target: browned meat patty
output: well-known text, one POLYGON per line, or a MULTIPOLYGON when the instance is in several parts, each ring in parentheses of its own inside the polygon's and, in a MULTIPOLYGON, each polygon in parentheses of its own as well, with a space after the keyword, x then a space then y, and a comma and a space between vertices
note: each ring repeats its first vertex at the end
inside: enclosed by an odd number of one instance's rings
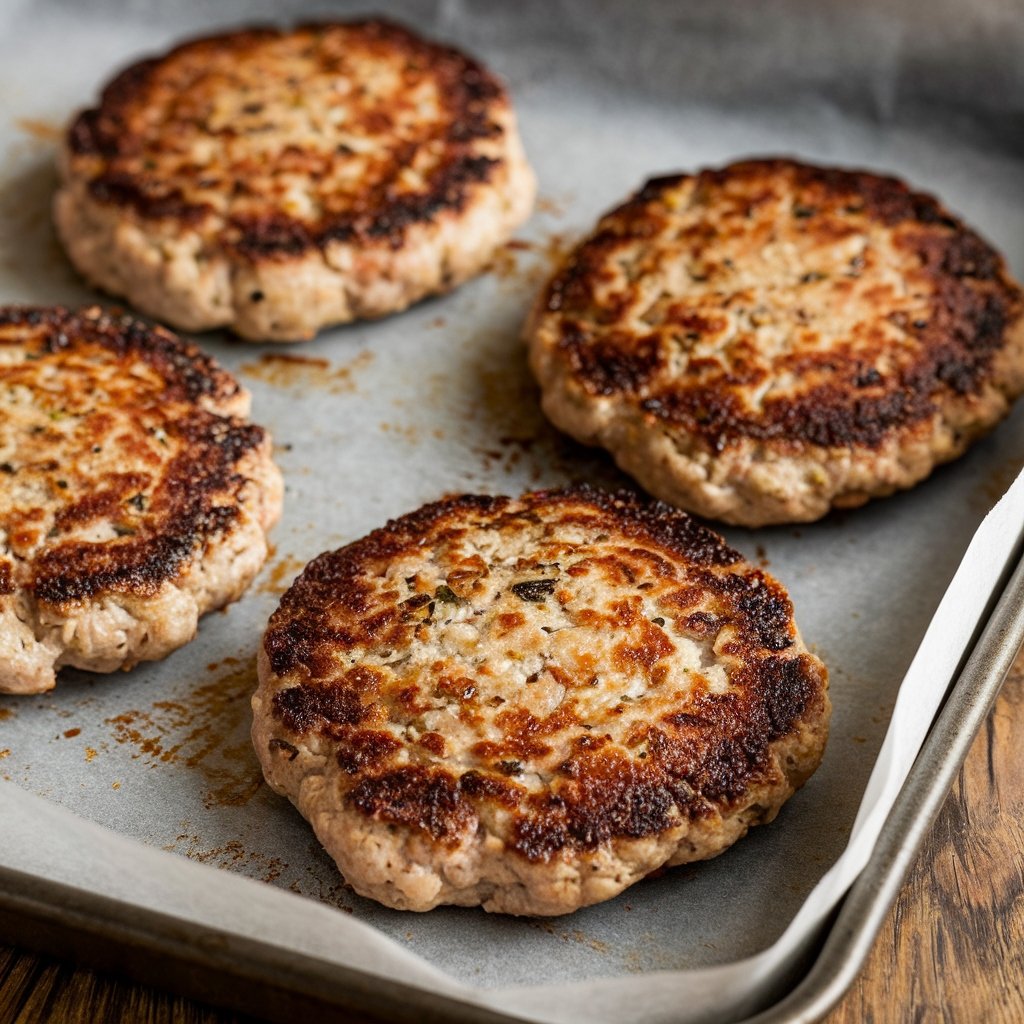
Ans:
POLYGON ((784 588, 683 512, 628 493, 612 495, 584 488, 506 497, 461 496, 430 505, 308 565, 272 615, 259 657, 260 686, 254 700, 254 744, 269 784, 296 804, 356 891, 398 909, 425 910, 441 904, 483 905, 486 910, 520 914, 561 914, 614 896, 655 869, 716 856, 758 823, 767 822, 816 769, 825 745, 830 708, 825 667, 801 642, 784 588))
POLYGON ((542 388, 544 409, 555 424, 580 440, 609 448, 619 464, 654 495, 711 518, 750 526, 817 519, 834 506, 851 507, 919 482, 938 464, 956 457, 1001 419, 1024 388, 1024 301, 998 253, 930 196, 914 192, 893 178, 777 160, 759 160, 651 181, 627 203, 608 214, 566 260, 538 301, 527 330, 532 366, 542 388))
POLYGON ((104 89, 99 105, 78 115, 69 128, 62 160, 63 184, 54 204, 57 227, 73 263, 90 282, 187 331, 227 326, 248 339, 285 341, 308 338, 325 325, 391 313, 431 293, 446 291, 483 268, 532 208, 535 187, 504 86, 481 65, 457 50, 429 42, 388 21, 370 20, 301 26, 290 30, 248 29, 191 41, 124 70, 104 89))
POLYGON ((62 308, 0 308, 0 692, 35 693, 54 687, 56 669, 65 664, 104 673, 162 657, 193 638, 200 614, 238 598, 261 567, 267 553, 266 532, 280 514, 282 486, 265 430, 246 422, 250 396, 214 361, 165 330, 95 308, 72 312, 62 308))

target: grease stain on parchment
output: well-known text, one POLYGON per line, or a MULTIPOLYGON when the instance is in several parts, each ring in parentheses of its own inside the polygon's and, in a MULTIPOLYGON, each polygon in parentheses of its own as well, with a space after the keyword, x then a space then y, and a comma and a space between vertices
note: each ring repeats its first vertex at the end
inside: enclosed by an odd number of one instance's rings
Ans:
POLYGON ((529 922, 529 926, 545 933, 565 943, 572 943, 585 946, 598 953, 605 954, 610 953, 610 946, 605 942, 589 935, 580 928, 561 928, 549 921, 533 920, 529 922))
POLYGON ((357 374, 372 363, 374 357, 372 351, 364 350, 343 366, 333 366, 327 358, 291 353, 265 353, 254 362, 244 364, 238 369, 241 374, 252 379, 256 379, 280 389, 305 391, 320 390, 334 395, 357 393, 357 374))
POLYGON ((255 589, 257 593, 275 595, 280 595, 284 593, 298 574, 306 566, 306 561, 295 556, 286 554, 278 556, 276 549, 272 549, 268 559, 268 565, 257 584, 255 589))
POLYGON ((246 804, 265 783, 250 740, 251 713, 249 700, 258 683, 254 656, 243 659, 229 657, 208 667, 212 677, 179 699, 157 701, 148 709, 129 710, 106 720, 116 742, 132 749, 131 757, 149 766, 173 765, 196 770, 202 777, 204 785, 203 804, 208 809, 218 806, 240 806, 246 804))
POLYGON ((14 123, 18 129, 35 140, 45 143, 56 144, 61 140, 64 130, 61 124, 50 120, 38 118, 15 118, 14 123))
POLYGON ((355 913, 355 907, 348 901, 354 896, 354 891, 345 883, 341 881, 330 883, 316 877, 310 872, 310 877, 306 880, 293 880, 288 887, 293 892, 329 905, 350 914, 355 913))
POLYGON ((248 850, 240 840, 231 840, 220 846, 209 848, 204 846, 199 836, 183 832, 178 835, 174 842, 164 847, 167 851, 182 854, 191 860, 223 869, 241 871, 266 883, 275 882, 289 866, 280 858, 248 850))
POLYGON ((572 200, 572 195, 567 195, 561 198, 541 195, 537 199, 535 206, 536 213, 556 218, 560 218, 564 216, 568 205, 572 200))
POLYGON ((564 261, 572 247, 565 233, 557 232, 547 235, 540 243, 519 239, 512 239, 496 250, 489 263, 486 271, 499 281, 515 288, 529 288, 535 291, 547 280, 564 261))
POLYGON ((1005 494, 1022 470, 1022 460, 1020 456, 1015 455, 992 468, 984 477, 976 489, 974 497, 977 502, 987 509, 995 505, 1005 494))
POLYGON ((592 479, 597 468, 600 479, 607 475, 612 486, 624 479, 613 469, 610 457, 580 444, 556 429, 542 413, 539 388, 528 367, 525 347, 512 328, 487 327, 468 333, 461 346, 462 354, 458 361, 459 379, 453 381, 450 373, 433 373, 425 382, 423 397, 425 405, 454 411, 464 426, 463 436, 474 439, 472 450, 478 460, 477 466, 467 465, 467 482, 474 482, 480 474, 490 477, 496 469, 505 474, 525 475, 531 485, 561 480, 567 482, 592 479))

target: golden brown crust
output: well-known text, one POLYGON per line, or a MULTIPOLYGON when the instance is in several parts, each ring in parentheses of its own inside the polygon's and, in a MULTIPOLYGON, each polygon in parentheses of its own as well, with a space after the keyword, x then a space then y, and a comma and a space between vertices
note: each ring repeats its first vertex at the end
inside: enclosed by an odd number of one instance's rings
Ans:
POLYGON ((654 492, 702 512, 751 525, 823 515, 830 503, 853 504, 916 482, 937 462, 954 457, 1002 416, 1024 385, 1024 299, 999 254, 930 196, 915 192, 894 178, 779 160, 750 160, 720 169, 651 180, 636 196, 601 220, 595 232, 572 253, 541 296, 528 330, 534 367, 545 390, 545 407, 561 426, 588 441, 605 444, 647 485, 660 474, 667 482, 654 492), (782 463, 779 490, 808 490, 807 500, 785 503, 768 483, 755 483, 752 463, 782 463), (729 475, 749 488, 742 498, 727 496, 729 475), (664 436, 664 445, 639 441, 643 434, 664 436))
POLYGON ((25 587, 37 601, 59 606, 110 593, 150 595, 175 577, 195 552, 229 529, 240 512, 232 499, 245 481, 238 473, 239 462, 266 443, 263 428, 218 413, 243 397, 238 384, 208 357, 163 329, 94 309, 73 312, 59 307, 40 309, 9 307, 0 310, 0 386, 7 397, 0 527, 7 536, 5 574, 11 585, 25 587), (92 534, 98 529, 111 534, 100 543, 92 534))
MULTIPOLYGON (((368 820, 400 826, 454 849, 485 826, 512 854, 538 866, 677 830, 687 821, 728 816, 763 790, 786 794, 761 809, 769 817, 818 764, 827 721, 826 671, 800 642, 784 588, 683 512, 624 491, 615 495, 580 488, 527 494, 521 499, 465 495, 429 505, 340 550, 314 559, 281 601, 264 637, 261 737, 267 735, 263 761, 294 760, 300 749, 330 750, 340 771, 336 802, 368 820), (780 769, 780 749, 807 731, 818 737, 780 769)), ((674 855, 670 846, 647 871, 674 855)))
POLYGON ((488 154, 486 142, 505 132, 501 114, 509 107, 505 89, 482 65, 456 50, 424 40, 392 22, 376 20, 304 25, 292 29, 256 28, 188 41, 158 58, 141 61, 121 73, 104 89, 99 106, 80 113, 67 132, 71 172, 86 179, 94 201, 125 208, 139 218, 199 227, 217 221, 218 243, 253 261, 296 257, 334 242, 362 241, 400 248, 409 226, 464 207, 474 187, 491 180, 501 159, 488 154), (323 109, 300 110, 313 96, 323 109), (265 150, 259 140, 265 131, 274 142, 265 150))
POLYGON ((973 393, 987 374, 1007 328, 1021 316, 1024 301, 999 254, 928 195, 913 192, 895 178, 776 160, 743 162, 720 170, 651 180, 632 200, 609 215, 548 285, 546 307, 560 316, 560 348, 584 388, 594 394, 628 396, 654 415, 703 438, 715 450, 743 436, 794 444, 878 446, 887 434, 931 416, 944 395, 973 393), (666 232, 681 217, 679 206, 690 206, 679 253, 690 262, 690 283, 681 295, 660 295, 644 314, 651 332, 641 340, 604 330, 604 323, 641 296, 641 286, 616 292, 613 303, 599 300, 612 255, 629 242, 666 232), (744 257, 757 259, 764 245, 791 245, 826 270, 806 270, 801 260, 798 278, 764 281, 765 289, 799 296, 802 285, 823 315, 852 300, 860 303, 857 316, 840 323, 836 334, 794 309, 787 349, 772 360, 757 349, 757 310, 749 310, 750 325, 730 323, 737 306, 766 298, 754 285, 745 290, 736 265, 744 257), (681 373, 666 374, 672 341, 687 350, 728 345, 727 359, 690 360, 681 373), (782 373, 795 375, 795 384, 755 406, 749 395, 782 373), (890 236, 894 260, 873 262, 874 252, 860 242, 874 230, 890 236), (850 240, 856 249, 848 259, 842 244, 850 240))
POLYGON ((94 307, 86 309, 8 307, 0 309, 0 642, 0 692, 33 693, 52 688, 63 664, 103 673, 161 657, 193 638, 199 615, 239 598, 267 556, 266 532, 280 515, 281 479, 271 460, 269 435, 241 418, 248 412, 249 396, 229 375, 195 347, 160 328, 94 307))

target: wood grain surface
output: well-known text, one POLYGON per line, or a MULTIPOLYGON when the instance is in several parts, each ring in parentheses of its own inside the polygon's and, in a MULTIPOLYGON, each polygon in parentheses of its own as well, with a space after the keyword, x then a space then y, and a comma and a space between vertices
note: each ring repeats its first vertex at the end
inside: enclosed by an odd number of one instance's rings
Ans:
POLYGON ((1021 1024, 1024 1020, 1024 715, 1024 651, 1018 657, 994 709, 974 743, 958 779, 860 975, 838 1008, 827 1019, 827 1024, 869 1024, 904 1021, 950 1024, 1021 1024))
MULTIPOLYGON (((826 1019, 826 1024, 884 1024, 913 1021, 917 1024, 1022 1024, 1024 1017, 1024 655, 1022 651, 982 732, 978 736, 957 782, 862 971, 841 1004, 826 1019)), ((215 1010, 189 1000, 0 946, 0 1024, 247 1024, 251 1019, 215 1010)))

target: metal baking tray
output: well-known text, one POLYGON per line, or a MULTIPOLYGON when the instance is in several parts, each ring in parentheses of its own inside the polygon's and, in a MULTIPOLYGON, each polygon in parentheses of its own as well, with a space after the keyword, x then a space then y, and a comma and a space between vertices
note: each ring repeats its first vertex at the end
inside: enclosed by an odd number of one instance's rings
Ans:
MULTIPOLYGON (((789 587, 804 636, 830 667, 835 715, 824 766, 772 825, 757 830, 723 857, 643 882, 612 902, 552 921, 513 920, 452 907, 416 916, 385 910, 350 893, 296 812, 263 785, 248 740, 248 705, 260 632, 279 595, 305 561, 445 492, 467 490, 509 493, 567 481, 624 482, 607 458, 563 438, 543 421, 518 335, 528 303, 559 253, 601 213, 651 175, 770 151, 884 169, 940 194, 1024 270, 1023 152, 1014 149, 1011 27, 989 35, 1004 6, 989 3, 896 49, 882 44, 914 22, 917 7, 868 4, 854 12, 790 1, 759 13, 742 4, 615 4, 427 2, 388 5, 387 13, 474 51, 508 79, 542 191, 537 213, 485 277, 386 321, 334 330, 301 347, 253 346, 210 334, 200 341, 254 392, 254 418, 271 429, 287 485, 285 518, 272 537, 277 550, 250 593, 234 607, 204 620, 197 640, 165 661, 114 678, 67 672, 52 694, 0 704, 0 935, 283 1021, 305 1005, 329 1015, 349 1006, 385 1018, 602 1020, 624 999, 639 1020, 812 1020, 834 1002, 853 976, 1022 639, 1024 594, 1017 546, 963 655, 957 678, 863 872, 836 915, 803 936, 799 954, 765 976, 746 1000, 721 999, 701 1018, 694 1009, 719 973, 777 942, 846 843, 905 672, 978 523, 1024 464, 1024 407, 960 461, 908 493, 801 528, 726 532, 731 543, 763 563, 789 587), (934 64, 948 46, 961 56, 945 77, 934 64)), ((54 0, 0 10, 0 236, 0 301, 75 303, 94 300, 63 261, 47 221, 57 129, 117 66, 187 35, 225 24, 354 12, 351 5, 95 3, 87 10, 54 0)))

